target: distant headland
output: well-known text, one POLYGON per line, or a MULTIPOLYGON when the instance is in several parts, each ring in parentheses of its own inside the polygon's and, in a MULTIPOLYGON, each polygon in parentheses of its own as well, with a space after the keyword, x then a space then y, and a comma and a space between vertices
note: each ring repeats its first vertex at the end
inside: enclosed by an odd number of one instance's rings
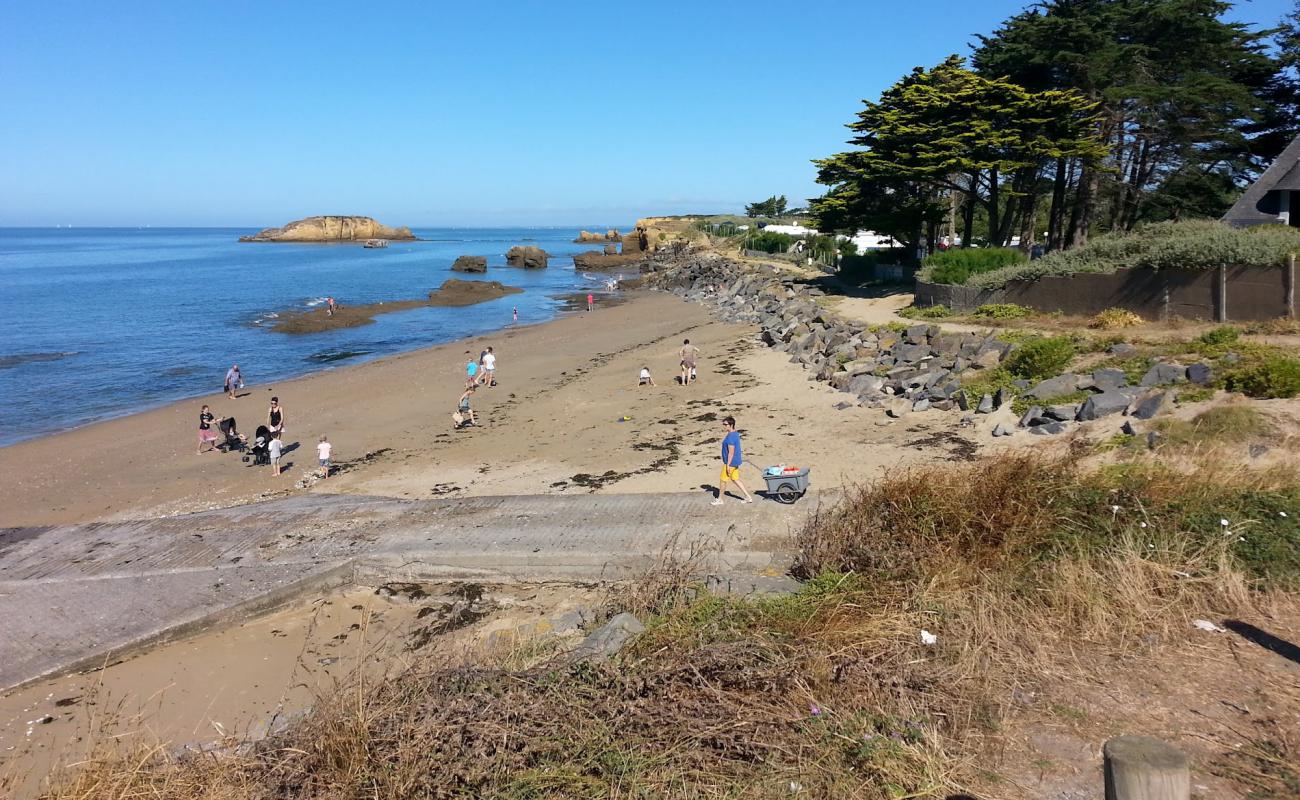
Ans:
POLYGON ((267 228, 254 235, 239 237, 240 242, 332 242, 363 241, 368 239, 417 240, 408 227, 389 227, 370 217, 358 216, 311 216, 310 217, 294 221, 278 228, 267 228))

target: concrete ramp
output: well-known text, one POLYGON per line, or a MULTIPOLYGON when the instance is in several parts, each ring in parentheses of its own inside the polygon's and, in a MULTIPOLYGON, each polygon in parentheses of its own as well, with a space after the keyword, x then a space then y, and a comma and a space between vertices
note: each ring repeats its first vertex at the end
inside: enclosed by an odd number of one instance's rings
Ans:
POLYGON ((791 508, 769 501, 713 507, 704 493, 497 496, 421 501, 347 495, 310 494, 282 500, 153 520, 0 530, 0 691, 54 674, 111 663, 136 650, 210 626, 228 623, 283 603, 304 592, 357 580, 437 578, 506 582, 621 579, 635 576, 657 562, 667 549, 708 548, 710 569, 735 581, 788 568, 791 533, 817 499, 813 493, 791 508))

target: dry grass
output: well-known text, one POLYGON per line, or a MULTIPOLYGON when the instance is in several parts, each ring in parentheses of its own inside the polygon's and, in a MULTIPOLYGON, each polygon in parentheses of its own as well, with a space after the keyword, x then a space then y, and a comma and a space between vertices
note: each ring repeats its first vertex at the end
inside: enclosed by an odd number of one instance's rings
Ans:
MULTIPOLYGON (((379 683, 344 686, 299 723, 266 741, 223 753, 175 758, 160 750, 93 762, 48 800, 110 797, 199 798, 775 798, 779 797, 860 798, 943 797, 962 788, 1003 718, 1012 687, 1031 686, 1049 676, 1091 680, 1099 656, 1144 651, 1152 633, 1175 642, 1192 614, 1252 614, 1300 576, 1300 541, 1268 515, 1300 505, 1295 475, 1203 472, 1190 476, 1145 466, 1086 473, 1071 459, 1008 455, 963 467, 918 468, 860 488, 798 534, 805 588, 793 596, 742 599, 698 591, 697 550, 674 556, 619 601, 648 618, 649 630, 611 663, 570 664, 559 660, 524 670, 425 663, 379 683), (939 636, 933 647, 918 640, 923 628, 939 636)), ((1259 774, 1259 759, 1224 767, 1259 774)))
POLYGON ((1095 329, 1110 330, 1137 327, 1145 324, 1145 320, 1138 315, 1128 310, 1119 308, 1109 308, 1095 315, 1090 321, 1088 327, 1095 329))

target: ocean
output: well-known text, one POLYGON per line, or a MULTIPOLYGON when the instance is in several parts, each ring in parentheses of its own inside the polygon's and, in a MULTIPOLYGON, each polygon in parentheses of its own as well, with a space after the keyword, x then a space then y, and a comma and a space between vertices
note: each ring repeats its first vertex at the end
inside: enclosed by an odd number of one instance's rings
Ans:
POLYGON ((562 311, 560 296, 577 291, 603 291, 602 281, 574 272, 572 255, 592 247, 571 243, 580 228, 414 228, 422 242, 394 242, 386 249, 364 249, 358 244, 238 243, 238 236, 257 231, 239 228, 159 229, 0 229, 0 446, 220 389, 227 367, 238 362, 250 386, 493 331, 510 325, 517 306, 520 325, 547 321, 562 311), (265 323, 277 313, 316 306, 329 294, 348 305, 421 297, 448 278, 497 280, 525 292, 467 307, 424 308, 379 315, 371 325, 304 335, 274 334, 265 323), (504 267, 505 251, 520 243, 540 246, 554 256, 545 271, 504 267), (487 275, 463 275, 449 269, 458 255, 488 256, 487 275))

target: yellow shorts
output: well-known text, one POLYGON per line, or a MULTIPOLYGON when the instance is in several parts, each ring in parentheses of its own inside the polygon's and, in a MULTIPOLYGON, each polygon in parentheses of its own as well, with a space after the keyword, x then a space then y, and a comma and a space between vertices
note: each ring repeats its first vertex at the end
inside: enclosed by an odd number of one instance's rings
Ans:
POLYGON ((720 481, 728 481, 735 482, 739 481, 740 475, 740 468, 724 465, 721 470, 720 477, 720 481))

